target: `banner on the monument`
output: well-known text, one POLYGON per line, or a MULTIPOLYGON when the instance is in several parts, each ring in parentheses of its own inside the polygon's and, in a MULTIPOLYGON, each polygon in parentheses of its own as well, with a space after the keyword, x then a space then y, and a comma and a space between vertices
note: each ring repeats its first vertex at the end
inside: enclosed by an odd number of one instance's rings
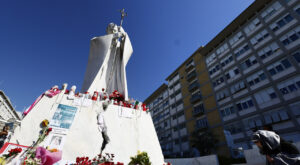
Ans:
POLYGON ((50 126, 54 128, 55 130, 55 126, 57 128, 68 129, 70 128, 74 119, 75 115, 77 111, 77 108, 75 107, 65 105, 61 104, 59 104, 57 109, 54 114, 51 121, 50 122, 50 126))
POLYGON ((50 127, 52 127, 52 131, 49 135, 45 140, 45 145, 50 148, 53 149, 53 148, 57 149, 62 150, 63 146, 64 146, 65 138, 67 134, 67 130, 70 129, 77 111, 77 108, 75 107, 59 104, 50 122, 50 127))

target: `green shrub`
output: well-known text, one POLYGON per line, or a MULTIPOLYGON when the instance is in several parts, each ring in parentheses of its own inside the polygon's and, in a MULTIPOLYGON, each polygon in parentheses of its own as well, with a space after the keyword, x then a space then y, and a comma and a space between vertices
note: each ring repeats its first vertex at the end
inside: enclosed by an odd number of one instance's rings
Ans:
POLYGON ((148 154, 146 152, 142 152, 138 151, 138 154, 136 156, 132 157, 130 157, 131 160, 128 165, 151 165, 151 164, 148 154))

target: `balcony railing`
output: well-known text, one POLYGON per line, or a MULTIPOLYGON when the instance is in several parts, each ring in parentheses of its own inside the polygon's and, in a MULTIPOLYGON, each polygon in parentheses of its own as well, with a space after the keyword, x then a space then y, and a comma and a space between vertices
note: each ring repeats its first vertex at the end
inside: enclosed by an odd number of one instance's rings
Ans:
POLYGON ((189 81, 198 75, 196 73, 194 70, 193 72, 189 73, 186 78, 188 81, 189 81))
POLYGON ((196 81, 194 82, 193 83, 189 85, 188 90, 191 92, 200 87, 200 84, 196 81))
POLYGON ((195 127, 195 131, 200 131, 204 130, 208 128, 208 125, 207 124, 203 125, 205 124, 199 125, 201 124, 196 124, 195 127))
POLYGON ((202 98, 201 94, 195 94, 194 96, 193 94, 190 100, 191 103, 194 103, 198 101, 202 100, 202 98))
POLYGON ((196 116, 205 114, 204 113, 204 108, 202 103, 201 105, 200 105, 196 107, 194 107, 193 111, 193 115, 196 116))
POLYGON ((195 65, 193 61, 192 63, 191 63, 187 65, 186 64, 185 71, 188 72, 192 69, 193 69, 195 65))

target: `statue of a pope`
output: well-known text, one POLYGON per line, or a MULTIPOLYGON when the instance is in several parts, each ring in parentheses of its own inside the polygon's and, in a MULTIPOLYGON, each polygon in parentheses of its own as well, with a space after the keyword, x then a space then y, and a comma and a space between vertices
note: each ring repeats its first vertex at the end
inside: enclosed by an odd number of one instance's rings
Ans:
POLYGON ((113 23, 110 23, 106 30, 107 35, 102 36, 98 37, 94 37, 91 41, 90 46, 90 53, 88 61, 88 64, 82 88, 82 93, 87 91, 91 93, 95 91, 99 91, 103 88, 105 88, 107 93, 111 93, 115 90, 119 91, 120 93, 124 95, 125 99, 128 99, 128 92, 127 87, 126 72, 125 68, 128 61, 133 51, 131 43, 129 37, 122 27, 117 25, 113 23))

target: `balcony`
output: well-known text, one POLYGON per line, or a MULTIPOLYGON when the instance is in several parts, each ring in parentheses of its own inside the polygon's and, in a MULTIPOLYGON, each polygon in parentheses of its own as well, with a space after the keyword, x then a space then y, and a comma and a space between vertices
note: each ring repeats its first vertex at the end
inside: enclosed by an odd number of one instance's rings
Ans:
POLYGON ((191 99, 190 100, 190 101, 192 104, 198 101, 202 100, 202 97, 200 93, 192 95, 191 99))
POLYGON ((205 122, 199 123, 201 122, 197 122, 195 126, 195 131, 203 131, 208 129, 208 125, 206 121, 206 124, 205 122))
POLYGON ((185 68, 185 71, 188 72, 192 69, 193 69, 195 65, 193 61, 192 63, 187 64, 185 68))
POLYGON ((203 104, 198 105, 200 106, 194 107, 193 111, 193 115, 196 116, 200 116, 204 114, 204 109, 203 104))
POLYGON ((199 88, 200 86, 200 84, 196 81, 194 82, 193 83, 189 85, 188 89, 190 92, 194 91, 194 90, 199 88))
POLYGON ((189 81, 196 77, 197 75, 195 71, 194 71, 190 73, 189 73, 186 78, 188 81, 189 81))
POLYGON ((208 129, 208 125, 204 126, 200 126, 196 125, 195 127, 195 131, 198 131, 196 132, 201 131, 199 132, 206 131, 208 129))

